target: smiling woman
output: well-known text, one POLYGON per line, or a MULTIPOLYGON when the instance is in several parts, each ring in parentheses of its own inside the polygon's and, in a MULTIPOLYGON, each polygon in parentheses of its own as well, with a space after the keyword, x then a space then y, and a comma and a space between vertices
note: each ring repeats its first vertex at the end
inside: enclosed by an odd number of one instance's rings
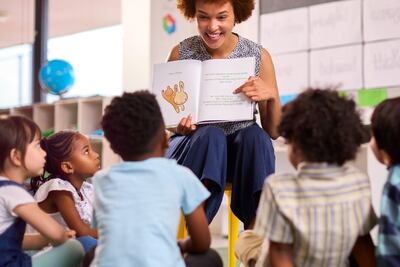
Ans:
POLYGON ((258 105, 261 119, 262 128, 255 123, 255 119, 246 121, 218 123, 197 125, 193 124, 191 116, 183 118, 170 139, 170 147, 167 153, 168 157, 176 159, 178 163, 190 168, 210 191, 211 195, 206 204, 205 208, 209 223, 213 219, 221 203, 226 182, 232 183, 232 200, 231 207, 236 216, 243 222, 246 228, 252 228, 254 221, 255 213, 263 183, 266 177, 274 172, 275 166, 275 159, 274 152, 270 138, 277 138, 277 132, 276 128, 280 117, 280 105, 273 64, 269 53, 259 45, 232 32, 235 25, 249 18, 254 8, 254 0, 177 0, 177 7, 187 19, 196 21, 199 34, 182 41, 171 50, 168 61, 191 59, 201 60, 255 57, 255 76, 250 78, 238 88, 232 88, 232 92, 236 94, 243 94, 258 105))

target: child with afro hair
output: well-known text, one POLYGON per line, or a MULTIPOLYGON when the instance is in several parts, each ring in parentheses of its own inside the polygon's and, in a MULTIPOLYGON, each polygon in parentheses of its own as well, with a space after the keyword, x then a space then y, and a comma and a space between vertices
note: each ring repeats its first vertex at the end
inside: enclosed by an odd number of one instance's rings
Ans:
POLYGON ((365 129, 356 110, 355 101, 349 100, 332 90, 309 89, 283 107, 282 118, 278 128, 279 134, 285 138, 288 148, 288 158, 297 171, 296 174, 278 174, 270 176, 265 182, 258 210, 254 232, 247 232, 242 235, 237 247, 237 253, 250 266, 257 261, 256 266, 263 266, 267 263, 272 266, 346 266, 351 253, 360 266, 375 266, 374 249, 369 233, 376 223, 375 213, 372 208, 370 184, 368 177, 347 162, 355 158, 358 149, 365 137, 365 129), (250 240, 266 240, 256 256, 250 259, 241 249, 250 240))
POLYGON ((163 158, 167 144, 163 118, 158 104, 154 95, 146 91, 141 91, 132 93, 125 93, 120 97, 115 97, 110 105, 106 107, 102 123, 105 135, 110 144, 113 151, 122 157, 123 162, 96 174, 93 181, 95 191, 94 210, 95 214, 94 221, 98 228, 99 240, 92 266, 139 266, 144 267, 173 266, 210 266, 221 267, 222 263, 217 253, 209 249, 210 243, 210 234, 203 206, 203 202, 208 198, 209 192, 189 169, 178 165, 175 161, 163 158), (185 216, 190 238, 176 242, 176 238, 181 211, 185 216), (184 261, 181 254, 185 257, 184 261))

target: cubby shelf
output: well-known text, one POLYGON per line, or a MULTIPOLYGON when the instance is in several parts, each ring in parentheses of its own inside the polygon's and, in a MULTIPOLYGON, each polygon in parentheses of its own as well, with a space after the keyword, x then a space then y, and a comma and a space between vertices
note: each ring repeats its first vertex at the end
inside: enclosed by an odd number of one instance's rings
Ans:
POLYGON ((100 122, 105 108, 111 101, 112 97, 106 97, 96 96, 96 97, 64 99, 51 103, 37 103, 30 106, 25 106, 6 109, 0 109, 0 116, 9 115, 22 115, 34 120, 39 126, 42 132, 56 132, 67 129, 77 130, 88 137, 92 148, 101 156, 102 168, 108 167, 120 161, 119 156, 112 151, 107 141, 102 135, 100 122))

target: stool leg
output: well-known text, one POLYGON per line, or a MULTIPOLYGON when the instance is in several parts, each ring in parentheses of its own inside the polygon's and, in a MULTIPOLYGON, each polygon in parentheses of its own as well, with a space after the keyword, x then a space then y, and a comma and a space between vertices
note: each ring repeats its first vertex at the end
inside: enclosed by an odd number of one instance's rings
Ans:
POLYGON ((236 267, 236 258, 234 252, 234 246, 238 238, 239 228, 239 221, 238 219, 233 213, 230 206, 231 202, 231 190, 224 191, 228 197, 228 225, 229 231, 228 229, 229 234, 228 235, 228 267, 236 267))
POLYGON ((177 239, 183 239, 187 237, 187 232, 185 218, 181 212, 180 222, 177 234, 177 239))

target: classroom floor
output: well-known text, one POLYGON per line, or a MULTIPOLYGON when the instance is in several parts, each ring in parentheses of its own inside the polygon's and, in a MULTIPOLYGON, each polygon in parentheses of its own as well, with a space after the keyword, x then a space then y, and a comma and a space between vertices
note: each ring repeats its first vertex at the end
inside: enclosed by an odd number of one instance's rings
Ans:
MULTIPOLYGON (((228 265, 228 250, 227 252, 228 239, 227 237, 223 237, 220 235, 212 235, 212 242, 211 247, 215 249, 219 254, 221 257, 223 261, 224 267, 227 267, 228 265)), ((237 263, 237 266, 239 266, 239 263, 237 263)))

